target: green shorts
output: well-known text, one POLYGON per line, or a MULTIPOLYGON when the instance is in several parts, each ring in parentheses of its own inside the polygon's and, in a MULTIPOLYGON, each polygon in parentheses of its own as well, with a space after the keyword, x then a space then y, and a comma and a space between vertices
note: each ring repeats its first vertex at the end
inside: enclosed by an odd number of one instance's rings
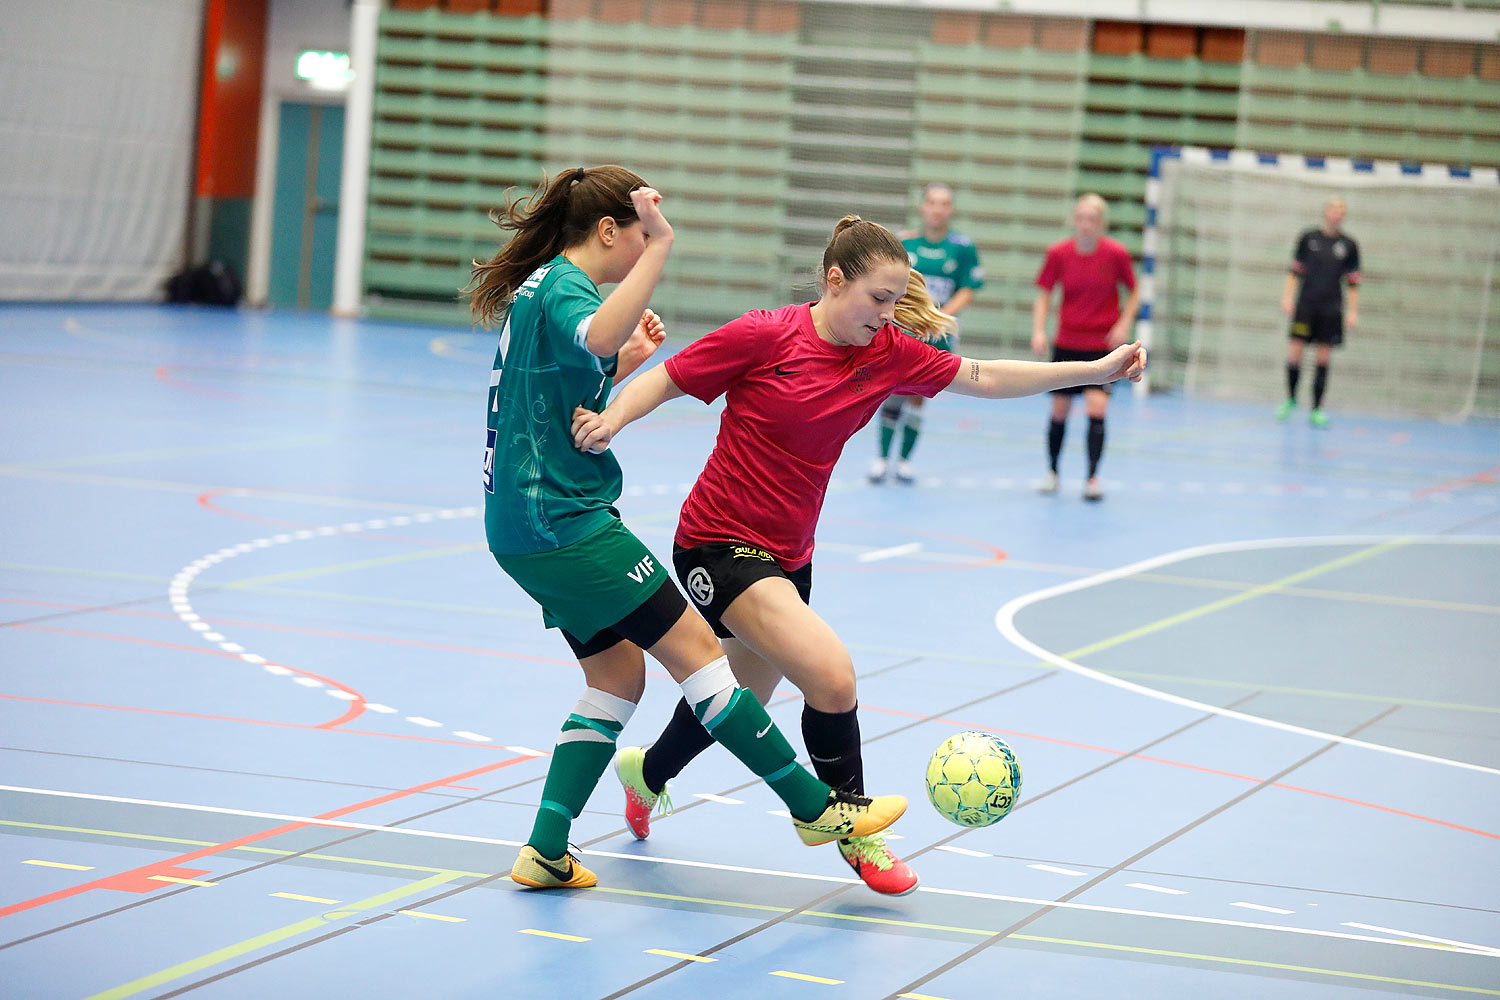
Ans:
POLYGON ((546 552, 512 555, 493 554, 500 567, 542 607, 544 627, 559 627, 584 640, 622 620, 649 599, 668 579, 669 572, 618 519, 608 525, 576 543, 546 552))

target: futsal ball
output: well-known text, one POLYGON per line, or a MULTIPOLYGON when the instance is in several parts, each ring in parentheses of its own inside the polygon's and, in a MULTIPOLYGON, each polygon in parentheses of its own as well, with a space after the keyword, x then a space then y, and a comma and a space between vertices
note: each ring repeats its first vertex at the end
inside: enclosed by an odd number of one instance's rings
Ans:
POLYGON ((971 828, 989 826, 1009 814, 1019 797, 1022 781, 1021 768, 1009 746, 996 736, 975 731, 964 731, 950 738, 937 748, 927 767, 926 782, 929 799, 938 812, 958 825, 971 828))

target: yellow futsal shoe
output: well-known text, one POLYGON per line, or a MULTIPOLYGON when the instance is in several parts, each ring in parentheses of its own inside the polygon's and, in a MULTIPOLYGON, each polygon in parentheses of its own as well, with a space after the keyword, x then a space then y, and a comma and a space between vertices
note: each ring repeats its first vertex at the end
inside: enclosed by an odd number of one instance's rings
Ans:
POLYGON ((511 877, 513 881, 530 888, 586 888, 595 886, 598 882, 595 873, 585 867, 571 854, 566 851, 560 859, 552 860, 544 859, 531 845, 524 845, 512 867, 511 877))
POLYGON ((907 807, 907 800, 898 794, 870 798, 839 790, 831 790, 824 812, 809 822, 792 818, 798 834, 806 845, 815 846, 842 839, 868 836, 886 829, 903 815, 907 807))

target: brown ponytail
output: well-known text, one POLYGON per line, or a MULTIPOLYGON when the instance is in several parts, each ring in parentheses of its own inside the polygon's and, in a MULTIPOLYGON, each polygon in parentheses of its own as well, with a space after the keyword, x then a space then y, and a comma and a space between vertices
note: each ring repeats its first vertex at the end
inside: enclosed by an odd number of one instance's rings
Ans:
POLYGON ((908 258, 907 251, 890 231, 879 224, 863 220, 858 215, 849 215, 841 219, 834 228, 832 237, 823 254, 820 284, 825 281, 830 267, 838 266, 848 280, 855 280, 878 263, 889 262, 907 264, 908 258))
POLYGON ((473 261, 472 280, 461 292, 469 297, 474 320, 488 327, 508 310, 520 285, 534 270, 564 250, 585 242, 601 218, 612 217, 622 228, 638 220, 629 192, 645 186, 644 180, 630 170, 615 164, 587 168, 579 167, 561 172, 550 180, 544 173, 542 183, 528 198, 509 198, 504 208, 489 212, 491 220, 501 229, 515 233, 488 262, 473 261))
POLYGON ((935 342, 956 331, 958 322, 953 316, 941 311, 933 300, 922 275, 913 268, 909 273, 907 286, 895 309, 893 325, 927 342, 935 342))

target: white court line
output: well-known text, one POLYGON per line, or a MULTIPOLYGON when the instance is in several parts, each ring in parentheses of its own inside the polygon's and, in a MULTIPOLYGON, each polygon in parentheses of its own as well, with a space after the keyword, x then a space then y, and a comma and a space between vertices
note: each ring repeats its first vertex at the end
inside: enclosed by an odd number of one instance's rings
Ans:
POLYGON ((863 552, 855 557, 857 562, 868 563, 915 553, 921 549, 921 543, 913 542, 887 548, 863 552))
POLYGON ((1230 905, 1237 907, 1282 915, 1291 915, 1297 911, 1247 902, 1232 902, 1230 905))
POLYGON ((1491 954, 1500 958, 1500 949, 1407 931, 1356 922, 1345 922, 1343 926, 1382 933, 1386 933, 1428 941, 1463 949, 1470 949, 1491 954))
POLYGON ((1088 873, 1060 867, 1039 863, 1027 865, 1028 868, 1059 874, 1076 877, 1085 877, 1088 873))
MULTIPOLYGON (((1188 891, 1143 883, 1134 882, 1126 884, 1130 887, 1153 892, 1172 895, 1186 895, 1188 891)), ((1278 911, 1277 912, 1289 913, 1293 911, 1278 911)))
POLYGON ((983 858, 992 857, 993 855, 987 853, 949 845, 939 845, 934 849, 968 857, 983 858))
POLYGON ((1500 769, 1366 741, 1270 719, 1190 699, 1141 685, 1088 668, 1038 645, 1021 634, 1013 620, 1021 610, 1040 601, 1152 570, 1169 564, 1205 555, 1276 548, 1375 545, 1399 541, 1417 544, 1500 544, 1500 536, 1405 536, 1381 535, 1373 536, 1330 536, 1299 538, 1280 538, 1220 543, 1186 548, 1077 580, 1055 585, 1009 601, 995 613, 996 628, 1016 646, 1053 666, 1102 683, 1176 705, 1295 734, 1428 762, 1499 776, 1500 769))
MULTIPOLYGON (((1262 930, 1308 936, 1374 943, 1383 945, 1500 958, 1500 948, 1479 945, 1456 947, 1416 940, 1395 940, 1388 938, 1271 924, 986 893, 977 891, 918 886, 918 892, 1061 909, 1161 919, 1262 930)), ((7 785, 0 785, 1 791, 147 806, 302 823, 306 825, 370 831, 426 838, 511 847, 523 846, 520 842, 484 837, 359 823, 192 804, 7 785)), ((621 853, 591 849, 578 849, 581 854, 638 863, 661 864, 725 872, 854 885, 863 884, 857 879, 780 870, 763 869, 646 855, 621 853)))
POLYGON ((731 805, 738 805, 743 804, 743 801, 712 793, 694 793, 694 797, 704 800, 720 804, 731 805))

